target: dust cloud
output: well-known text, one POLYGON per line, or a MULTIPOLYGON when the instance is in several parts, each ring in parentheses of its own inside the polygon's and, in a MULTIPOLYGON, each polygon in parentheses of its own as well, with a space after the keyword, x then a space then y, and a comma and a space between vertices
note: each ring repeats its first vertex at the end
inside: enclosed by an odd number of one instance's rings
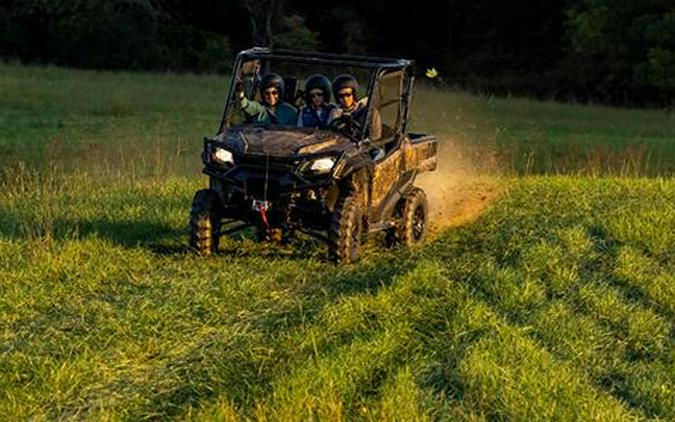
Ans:
POLYGON ((438 164, 436 170, 419 175, 416 184, 425 191, 429 202, 429 226, 432 234, 442 228, 462 225, 475 220, 502 191, 502 187, 495 177, 489 177, 479 174, 474 167, 461 141, 450 138, 439 139, 438 164))

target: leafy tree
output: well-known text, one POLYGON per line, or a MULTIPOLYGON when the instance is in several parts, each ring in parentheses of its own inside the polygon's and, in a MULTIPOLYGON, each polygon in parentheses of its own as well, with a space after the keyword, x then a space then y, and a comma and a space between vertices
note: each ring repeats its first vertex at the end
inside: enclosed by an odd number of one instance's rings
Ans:
POLYGON ((297 49, 315 51, 321 49, 321 41, 318 33, 311 30, 305 25, 305 20, 301 15, 283 16, 277 26, 277 34, 273 35, 274 41, 274 45, 279 48, 297 49))
POLYGON ((675 96, 675 10, 660 17, 652 15, 645 16, 644 40, 648 48, 645 61, 638 63, 634 68, 634 77, 636 81, 644 85, 660 90, 663 99, 672 101, 675 96))
POLYGON ((570 78, 584 91, 594 92, 603 99, 621 103, 653 101, 659 99, 664 100, 668 94, 673 92, 673 56, 675 52, 675 8, 670 0, 588 0, 571 7, 568 12, 567 33, 569 44, 569 53, 565 68, 570 78))
POLYGON ((414 4, 396 5, 387 0, 347 0, 329 4, 306 0, 69 0, 4 0, 0 5, 0 56, 24 60, 92 68, 156 69, 222 71, 228 68, 234 51, 255 45, 414 58, 422 69, 436 67, 446 82, 469 89, 493 93, 511 93, 598 100, 623 104, 672 104, 675 93, 675 6, 672 0, 553 0, 535 3, 525 0, 416 0, 414 4))

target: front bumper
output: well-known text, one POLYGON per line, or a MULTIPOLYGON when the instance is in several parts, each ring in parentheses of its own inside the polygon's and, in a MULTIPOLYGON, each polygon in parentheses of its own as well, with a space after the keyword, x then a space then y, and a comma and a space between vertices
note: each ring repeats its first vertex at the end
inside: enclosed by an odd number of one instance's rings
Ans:
POLYGON ((325 229, 330 218, 330 213, 326 204, 327 195, 335 181, 329 175, 319 178, 305 178, 293 171, 291 166, 286 167, 270 165, 262 166, 239 164, 227 168, 207 164, 203 172, 211 177, 211 189, 217 192, 220 198, 224 217, 257 225, 282 228, 294 225, 301 225, 308 228, 325 229), (267 204, 264 217, 256 205, 262 201, 267 204))

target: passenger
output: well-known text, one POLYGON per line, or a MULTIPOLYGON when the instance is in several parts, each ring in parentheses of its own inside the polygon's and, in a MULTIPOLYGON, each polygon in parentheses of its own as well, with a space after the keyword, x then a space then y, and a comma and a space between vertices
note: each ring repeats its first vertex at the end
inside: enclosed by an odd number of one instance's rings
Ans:
POLYGON ((336 106, 330 102, 331 90, 331 83, 324 75, 316 74, 307 78, 305 82, 305 106, 302 107, 299 114, 297 123, 298 127, 309 127, 323 129, 327 128, 329 116, 332 111, 336 106))
POLYGON ((235 86, 235 98, 239 107, 245 113, 247 123, 254 123, 261 124, 266 126, 270 124, 279 125, 295 125, 298 118, 298 112, 296 108, 282 100, 284 89, 284 82, 282 77, 273 73, 264 76, 260 83, 260 90, 262 103, 246 98, 244 84, 240 82, 235 86))
MULTIPOLYGON (((328 122, 329 126, 336 120, 350 115, 353 121, 362 122, 367 110, 368 97, 358 100, 358 83, 354 77, 347 74, 336 76, 332 86, 334 95, 338 102, 338 106, 330 114, 328 122)), ((370 114, 370 118, 368 124, 368 134, 371 140, 375 141, 381 139, 381 120, 379 112, 373 108, 370 114)))

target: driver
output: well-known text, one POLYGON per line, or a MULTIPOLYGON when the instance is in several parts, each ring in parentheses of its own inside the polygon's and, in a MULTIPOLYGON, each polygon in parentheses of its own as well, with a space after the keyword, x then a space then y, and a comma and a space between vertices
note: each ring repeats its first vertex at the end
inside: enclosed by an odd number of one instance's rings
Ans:
MULTIPOLYGON (((350 117, 356 121, 362 121, 367 111, 368 98, 365 97, 359 100, 357 97, 358 83, 353 76, 346 74, 342 74, 335 78, 332 86, 334 95, 338 102, 338 107, 331 111, 328 121, 329 125, 337 119, 350 117)), ((371 140, 374 141, 381 139, 381 120, 379 112, 373 108, 370 114, 370 119, 368 123, 368 133, 371 140)))
POLYGON ((235 88, 235 99, 239 108, 243 111, 246 116, 248 123, 255 123, 262 124, 266 126, 270 124, 279 125, 295 125, 298 118, 298 112, 296 108, 282 100, 284 89, 284 82, 282 77, 274 73, 268 73, 261 80, 259 88, 261 93, 262 103, 246 98, 244 83, 238 82, 235 88))

